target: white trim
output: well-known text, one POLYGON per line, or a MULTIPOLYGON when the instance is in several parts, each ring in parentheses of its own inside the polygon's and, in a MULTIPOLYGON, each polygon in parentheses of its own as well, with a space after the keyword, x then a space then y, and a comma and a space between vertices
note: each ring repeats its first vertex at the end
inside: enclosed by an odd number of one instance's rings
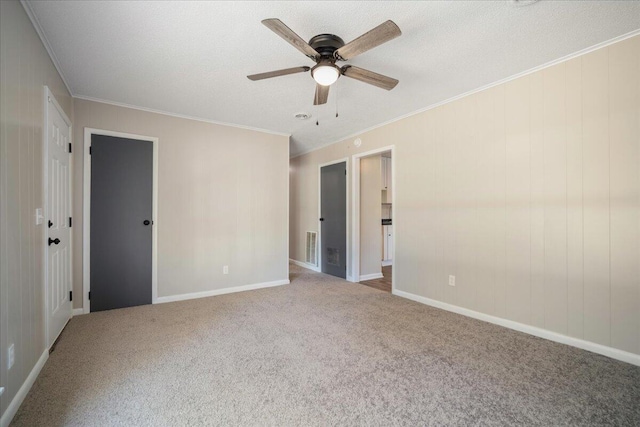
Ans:
POLYGON ((74 317, 80 315, 84 315, 85 313, 83 308, 77 308, 73 309, 73 315, 74 317))
POLYGON ((45 106, 50 97, 51 101, 59 112, 65 121, 65 122, 71 129, 72 125, 72 122, 64 110, 58 102, 54 95, 49 88, 45 85, 46 86, 43 86, 45 90, 45 95, 49 98, 45 98, 44 103, 45 101, 45 106))
MULTIPOLYGON (((412 116, 473 94, 558 64, 635 36, 640 34, 640 29, 627 33, 564 56, 505 78, 419 109, 364 129, 341 138, 301 152, 289 158, 298 157, 354 137, 381 127, 412 116)), ((201 118, 142 107, 75 94, 71 90, 62 72, 61 67, 28 0, 19 0, 26 12, 67 89, 70 95, 75 98, 108 104, 176 117, 245 129, 272 134, 291 137, 291 133, 276 132, 264 129, 201 118)))
POLYGON ((0 419, 0 427, 8 427, 38 376, 49 357, 49 348, 47 346, 24 382, 10 403, 0 419))
POLYGON ((382 261, 382 265, 383 267, 387 266, 391 266, 393 265, 393 261, 391 260, 384 260, 382 261))
POLYGON ((89 149, 91 142, 91 135, 96 134, 137 140, 152 141, 153 145, 153 167, 152 214, 152 304, 156 303, 157 298, 157 243, 158 213, 158 151, 159 139, 154 137, 90 128, 84 128, 84 153, 83 200, 83 307, 85 315, 90 312, 90 302, 88 298, 88 293, 90 290, 90 224, 91 178, 91 157, 89 154, 89 149))
MULTIPOLYGON (((352 258, 352 275, 357 278, 368 277, 368 275, 360 276, 360 178, 360 159, 385 152, 391 151, 392 171, 392 212, 391 216, 396 224, 396 196, 397 192, 396 185, 396 160, 395 145, 383 147, 352 155, 352 203, 353 207, 352 246, 351 252, 352 258)), ((392 294, 396 288, 396 268, 392 268, 392 294)), ((397 245, 396 233, 394 233, 394 242, 392 250, 392 260, 396 258, 395 254, 397 245)))
POLYGON ((159 297, 156 299, 155 303, 165 303, 188 300, 208 297, 227 294, 247 291, 290 284, 290 280, 278 280, 276 281, 259 283, 241 286, 231 287, 206 291, 183 294, 159 297))
POLYGON ((344 162, 346 174, 345 178, 346 208, 346 230, 345 239, 346 255, 345 262, 347 262, 345 276, 348 278, 352 277, 349 274, 350 246, 348 241, 350 228, 349 185, 349 157, 339 159, 323 163, 318 165, 318 244, 317 257, 319 272, 322 272, 322 221, 319 220, 321 216, 321 198, 322 192, 321 181, 321 168, 344 162))
POLYGON ((23 7, 32 24, 58 73, 66 88, 70 95, 74 96, 67 81, 64 76, 61 66, 45 34, 43 29, 28 0, 19 0, 23 7))
POLYGON ((419 109, 364 129, 328 143, 324 143, 311 149, 300 152, 290 158, 294 158, 308 154, 312 152, 320 150, 329 146, 355 137, 387 125, 444 105, 457 100, 488 89, 547 68, 557 65, 575 58, 635 36, 640 34, 640 29, 638 29, 573 53, 551 61, 505 78, 494 82, 449 98, 419 109))
POLYGON ((383 278, 384 277, 382 273, 372 273, 374 274, 362 275, 359 278, 359 282, 364 281, 370 280, 383 278))
POLYGON ((290 258, 289 261, 294 264, 301 267, 317 272, 321 272, 319 267, 308 263, 296 260, 290 258))
POLYGON ((568 345, 592 352, 635 365, 640 366, 640 355, 613 348, 577 338, 571 337, 561 334, 536 327, 490 315, 435 300, 398 290, 394 290, 392 294, 405 298, 427 305, 469 317, 494 324, 556 342, 568 345))
POLYGON ((150 108, 142 107, 124 103, 80 95, 74 95, 73 97, 77 99, 101 103, 131 109, 168 116, 189 120, 237 128, 269 134, 281 136, 291 137, 291 133, 285 133, 254 127, 209 119, 164 111, 150 108))
MULTIPOLYGON (((43 153, 43 187, 44 191, 43 220, 43 271, 43 302, 44 324, 45 331, 43 335, 45 340, 44 346, 48 348, 57 337, 53 338, 48 335, 50 334, 49 327, 50 316, 49 309, 49 263, 47 238, 49 229, 46 224, 50 217, 49 212, 49 118, 49 102, 52 103, 65 122, 68 127, 69 137, 69 143, 74 147, 73 138, 73 124, 47 85, 43 85, 43 129, 42 133, 43 153)), ((69 152, 69 212, 72 217, 73 207, 73 155, 69 152)), ((69 229, 69 239, 68 247, 71 254, 73 254, 73 239, 74 235, 72 226, 69 229)), ((73 288, 73 255, 69 260, 71 291, 73 288)))

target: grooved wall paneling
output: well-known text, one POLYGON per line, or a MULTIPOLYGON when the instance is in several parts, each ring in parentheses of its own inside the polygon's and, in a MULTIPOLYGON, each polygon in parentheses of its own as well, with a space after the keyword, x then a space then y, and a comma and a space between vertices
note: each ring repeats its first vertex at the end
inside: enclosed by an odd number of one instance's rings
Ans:
POLYGON ((43 86, 47 85, 70 118, 73 112, 73 101, 49 57, 21 4, 16 1, 0 1, 0 103, 0 232, 2 236, 0 247, 0 382, 6 389, 0 400, 0 416, 4 412, 45 350, 43 269, 44 225, 35 225, 35 209, 44 207, 42 130, 43 122, 43 86), (6 357, 8 348, 13 343, 15 351, 15 363, 11 370, 7 370, 6 357))
POLYGON ((394 269, 396 289, 640 355, 640 36, 636 36, 359 135, 363 146, 355 148, 350 139, 290 160, 292 179, 290 249, 292 259, 304 259, 304 231, 315 229, 314 218, 302 208, 316 208, 311 190, 317 184, 313 176, 317 164, 384 146, 396 144, 396 199, 394 223, 396 246, 394 269), (456 287, 447 286, 448 275, 456 275, 456 287))

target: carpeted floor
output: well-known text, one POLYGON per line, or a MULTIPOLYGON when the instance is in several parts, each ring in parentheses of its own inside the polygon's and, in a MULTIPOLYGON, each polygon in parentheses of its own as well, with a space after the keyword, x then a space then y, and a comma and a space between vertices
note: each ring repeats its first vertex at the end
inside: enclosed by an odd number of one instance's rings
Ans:
POLYGON ((377 290, 292 266, 291 285, 182 302, 96 313, 72 319, 14 420, 13 426, 63 426, 338 425, 640 425, 640 368, 598 355, 415 303, 377 290))

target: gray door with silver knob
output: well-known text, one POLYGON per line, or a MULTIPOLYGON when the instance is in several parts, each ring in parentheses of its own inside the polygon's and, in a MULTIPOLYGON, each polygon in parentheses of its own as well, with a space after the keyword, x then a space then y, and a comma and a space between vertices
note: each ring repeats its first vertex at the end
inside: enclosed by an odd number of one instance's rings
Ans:
POLYGON ((90 281, 90 312, 148 304, 152 303, 152 234, 153 142, 100 135, 91 135, 91 166, 90 281))
POLYGON ((320 220, 321 236, 321 271, 342 278, 346 278, 347 261, 346 254, 346 161, 321 168, 321 216, 320 220))

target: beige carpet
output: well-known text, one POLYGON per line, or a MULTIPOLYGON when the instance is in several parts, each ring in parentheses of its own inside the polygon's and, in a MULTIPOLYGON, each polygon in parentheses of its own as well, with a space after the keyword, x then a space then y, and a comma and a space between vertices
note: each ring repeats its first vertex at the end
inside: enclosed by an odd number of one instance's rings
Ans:
POLYGON ((14 420, 14 426, 175 426, 232 425, 640 425, 640 368, 632 365, 415 303, 377 290, 292 266, 292 285, 202 299, 91 314, 73 318, 14 420))

